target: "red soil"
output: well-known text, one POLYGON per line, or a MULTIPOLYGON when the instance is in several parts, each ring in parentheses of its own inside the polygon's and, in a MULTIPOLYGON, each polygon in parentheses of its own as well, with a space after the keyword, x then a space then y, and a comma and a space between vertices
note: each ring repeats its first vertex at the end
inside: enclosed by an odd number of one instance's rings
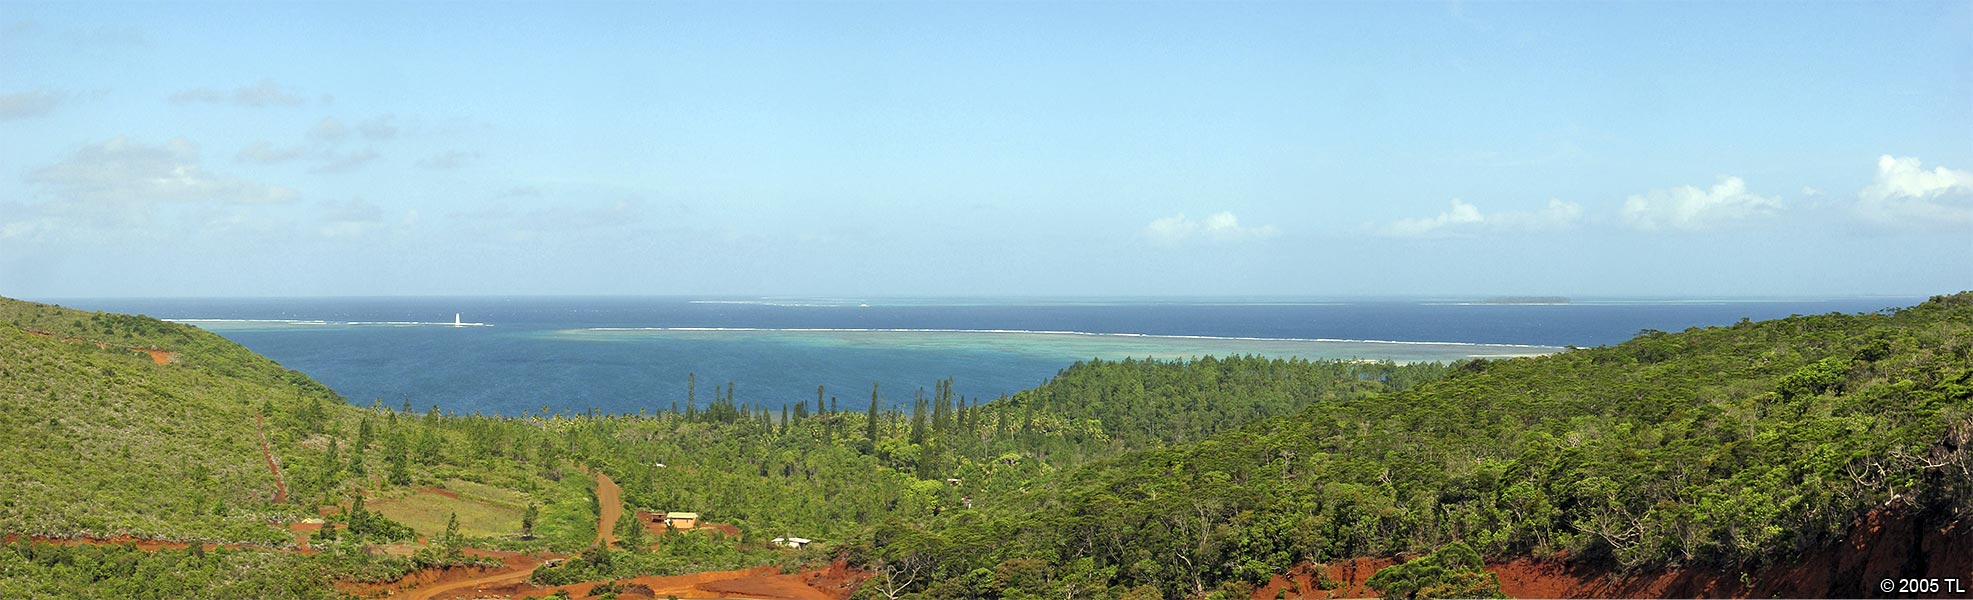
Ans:
MULTIPOLYGON (((1973 589, 1973 521, 1954 521, 1941 526, 1912 510, 1894 507, 1876 510, 1852 526, 1843 542, 1814 551, 1786 564, 1747 573, 1713 568, 1665 569, 1623 572, 1612 566, 1560 556, 1520 558, 1487 565, 1499 577, 1505 595, 1518 598, 1627 598, 1884 597, 1878 586, 1886 579, 1955 578, 1963 588, 1973 589)), ((1376 570, 1399 562, 1392 558, 1360 558, 1327 565, 1328 578, 1344 585, 1334 590, 1318 590, 1312 577, 1316 566, 1304 563, 1272 579, 1251 596, 1256 600, 1271 600, 1285 588, 1287 598, 1361 598, 1378 596, 1363 584, 1376 570)))
POLYGON ((597 482, 596 492, 599 505, 599 517, 596 543, 606 548, 612 547, 617 539, 613 531, 613 526, 622 514, 621 487, 605 474, 596 470, 593 474, 597 482))
POLYGON ((694 530, 709 530, 718 532, 728 537, 737 538, 741 536, 741 531, 737 526, 729 524, 704 522, 698 525, 694 530))
MULTIPOLYGON (((163 349, 142 347, 126 347, 126 349, 148 355, 157 365, 165 365, 175 360, 175 353, 163 349)), ((112 346, 105 342, 95 342, 79 338, 60 336, 52 333, 33 330, 24 330, 30 334, 47 338, 56 339, 76 343, 92 343, 101 348, 108 348, 112 346)))
POLYGON ((310 523, 296 522, 288 526, 288 529, 296 535, 296 542, 298 551, 305 554, 313 554, 315 551, 309 547, 308 542, 309 537, 315 532, 323 528, 323 524, 319 523, 310 523))
MULTIPOLYGON (((788 575, 772 567, 660 577, 647 577, 618 581, 632 586, 624 597, 747 598, 765 600, 846 600, 864 576, 840 560, 825 569, 788 575)), ((393 582, 337 584, 338 591, 357 596, 417 600, 444 600, 497 597, 520 598, 542 597, 566 588, 572 595, 585 594, 600 581, 540 589, 526 582, 536 568, 555 555, 536 555, 467 549, 468 554, 501 559, 500 568, 452 567, 421 570, 393 582)), ((599 525, 598 541, 615 542, 609 526, 622 511, 619 485, 597 471, 598 495, 605 517, 599 525)), ((124 537, 67 539, 36 537, 35 541, 65 545, 129 543, 144 551, 189 548, 187 543, 124 537)), ((314 553, 307 545, 307 536, 324 525, 312 523, 295 523, 287 526, 297 536, 298 553, 314 553)), ((738 528, 724 524, 707 524, 709 528, 738 535, 738 528)), ((20 536, 8 533, 3 542, 12 543, 20 536)), ((320 507, 318 513, 334 514, 332 507, 320 507)), ((428 487, 427 491, 451 495, 448 491, 428 487)), ((237 544, 226 544, 227 548, 245 548, 237 544)), ((221 545, 205 544, 208 550, 221 545)))
MULTIPOLYGON (((783 574, 773 567, 760 567, 751 569, 709 572, 672 576, 653 576, 622 580, 614 582, 648 588, 652 597, 678 596, 684 598, 748 598, 766 600, 843 600, 854 587, 842 585, 851 577, 846 567, 838 566, 825 570, 806 573, 783 574)), ((586 582, 567 586, 509 591, 511 598, 541 598, 566 589, 572 597, 580 598, 599 582, 586 582)))
POLYGON ((337 585, 340 591, 362 597, 384 597, 423 600, 443 598, 486 598, 490 592, 511 587, 526 586, 525 581, 546 558, 539 556, 497 551, 467 550, 470 555, 500 558, 502 567, 491 569, 476 567, 449 567, 421 570, 395 581, 383 583, 357 583, 337 585))
POLYGON ((849 567, 847 560, 840 558, 824 569, 803 573, 802 578, 806 584, 827 594, 832 598, 839 600, 848 598, 867 577, 868 573, 849 567))
POLYGON ((277 489, 273 502, 277 504, 287 503, 287 490, 284 478, 276 462, 271 454, 271 450, 264 432, 264 420, 261 414, 256 413, 256 424, 264 459, 276 479, 277 489))
POLYGON ((1276 575, 1265 584, 1255 590, 1253 598, 1260 600, 1273 600, 1283 589, 1287 590, 1286 598, 1305 598, 1316 599, 1339 598, 1375 598, 1380 594, 1363 584, 1378 570, 1400 562, 1392 558, 1358 558, 1334 563, 1321 567, 1308 563, 1297 564, 1286 573, 1276 575), (1317 568, 1326 568, 1327 579, 1342 585, 1332 590, 1319 589, 1316 574, 1317 568))
POLYGON ((643 510, 638 510, 634 512, 635 517, 644 527, 647 533, 662 534, 666 532, 667 527, 663 521, 661 514, 643 510))
POLYGON ((132 350, 144 353, 150 356, 156 365, 167 365, 175 359, 175 354, 169 351, 151 348, 132 348, 132 350))

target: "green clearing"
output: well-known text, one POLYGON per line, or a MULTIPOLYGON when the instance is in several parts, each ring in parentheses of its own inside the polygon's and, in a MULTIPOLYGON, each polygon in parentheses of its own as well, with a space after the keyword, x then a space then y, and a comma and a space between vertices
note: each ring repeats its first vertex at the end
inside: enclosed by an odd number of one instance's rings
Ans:
POLYGON ((456 498, 434 490, 399 491, 370 501, 367 507, 392 520, 409 526, 421 536, 436 539, 443 533, 451 516, 457 514, 460 533, 469 537, 490 538, 517 537, 520 530, 522 509, 496 505, 462 496, 456 498))

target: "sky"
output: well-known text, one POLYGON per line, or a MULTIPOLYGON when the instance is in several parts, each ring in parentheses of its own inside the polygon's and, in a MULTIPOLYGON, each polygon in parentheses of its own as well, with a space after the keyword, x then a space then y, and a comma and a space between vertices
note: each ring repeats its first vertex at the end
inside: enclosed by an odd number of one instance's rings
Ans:
POLYGON ((0 296, 32 297, 491 295, 980 296, 1391 296, 1414 295, 1741 296, 1922 295, 1973 289, 1973 2, 1843 3, 852 2, 750 3, 25 3, 8 0, 0 9, 0 296))

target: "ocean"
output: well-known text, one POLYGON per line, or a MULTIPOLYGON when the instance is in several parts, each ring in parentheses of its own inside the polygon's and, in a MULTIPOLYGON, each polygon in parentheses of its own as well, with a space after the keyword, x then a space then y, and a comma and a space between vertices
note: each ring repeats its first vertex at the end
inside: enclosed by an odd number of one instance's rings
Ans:
POLYGON ((1288 357, 1421 361, 1532 354, 1622 342, 1645 328, 1669 331, 1800 314, 1871 311, 1914 304, 1922 298, 1769 299, 1755 300, 1578 299, 1565 304, 1517 304, 1425 299, 1316 301, 1196 299, 938 299, 934 300, 537 297, 419 298, 170 299, 44 299, 73 308, 142 314, 204 327, 317 379, 356 403, 474 413, 516 415, 524 411, 629 413, 685 406, 688 374, 696 376, 701 407, 712 397, 712 388, 731 382, 738 402, 776 406, 815 399, 817 386, 847 409, 864 409, 875 384, 885 405, 909 404, 914 392, 949 376, 960 395, 984 400, 1034 387, 1077 360, 1248 354, 1288 357))

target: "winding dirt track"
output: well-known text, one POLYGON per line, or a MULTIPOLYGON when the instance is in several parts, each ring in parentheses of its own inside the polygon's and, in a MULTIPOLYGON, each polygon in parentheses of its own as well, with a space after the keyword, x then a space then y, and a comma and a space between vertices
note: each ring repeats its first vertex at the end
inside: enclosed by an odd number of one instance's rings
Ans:
POLYGON ((416 588, 406 591, 399 597, 408 600, 428 600, 456 592, 479 592, 485 588, 513 586, 525 582, 531 575, 535 567, 542 563, 538 560, 533 560, 516 570, 498 572, 475 578, 433 586, 428 588, 416 588))
POLYGON ((611 548, 617 539, 612 528, 624 512, 621 497, 621 487, 608 476, 599 470, 592 471, 597 483, 596 490, 599 506, 599 515, 596 543, 605 548, 611 548))
MULTIPOLYGON (((777 567, 769 567, 668 576, 647 576, 618 581, 645 585, 656 593, 688 597, 751 598, 782 600, 839 600, 848 596, 858 579, 840 561, 829 569, 798 574, 782 574, 777 567)), ((531 555, 468 549, 471 554, 501 558, 503 566, 492 572, 453 581, 446 580, 464 573, 447 574, 444 570, 426 570, 394 583, 338 586, 345 593, 368 597, 383 594, 402 600, 441 600, 496 597, 521 598, 541 597, 562 589, 581 594, 600 582, 587 582, 551 588, 535 588, 526 582, 537 568, 554 555, 531 555)), ((600 514, 596 542, 611 545, 616 541, 612 525, 623 513, 621 487, 604 473, 583 468, 595 477, 600 514)), ((185 548, 186 543, 128 538, 106 539, 34 539, 38 541, 67 545, 131 543, 144 550, 185 548)), ((311 554, 304 537, 317 526, 297 525, 291 527, 298 537, 298 549, 290 551, 311 554)), ((0 541, 13 544, 19 535, 7 534, 0 541)), ((269 454, 269 463, 279 479, 279 472, 269 454)), ((245 546, 230 544, 224 547, 241 548, 245 546)))
MULTIPOLYGON (((524 584, 543 561, 537 558, 514 557, 507 560, 507 566, 499 571, 468 579, 404 591, 401 597, 410 600, 431 600, 465 593, 473 596, 505 595, 505 591, 524 584)), ((583 470, 594 476, 599 507, 596 542, 606 547, 616 541, 612 526, 622 513, 621 487, 601 471, 579 466, 583 470)))

